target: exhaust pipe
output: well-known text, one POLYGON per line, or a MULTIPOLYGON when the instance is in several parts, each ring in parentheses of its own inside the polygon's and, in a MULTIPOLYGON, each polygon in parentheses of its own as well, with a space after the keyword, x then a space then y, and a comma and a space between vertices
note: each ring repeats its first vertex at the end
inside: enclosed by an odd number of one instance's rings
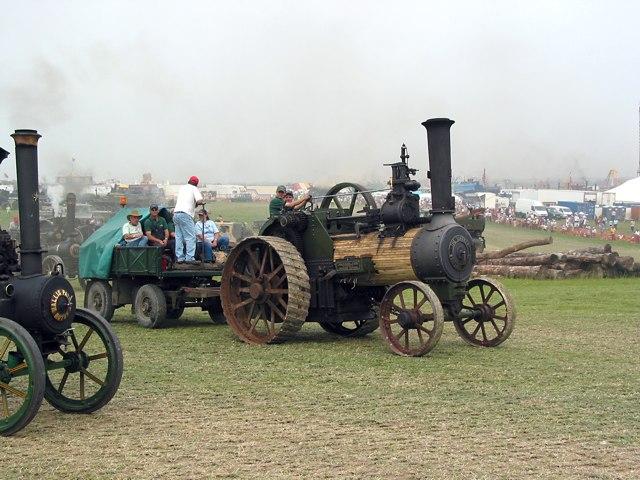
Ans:
POLYGON ((17 130, 11 135, 15 142, 16 154, 16 164, 21 243, 20 247, 21 269, 23 276, 42 274, 42 250, 40 242, 38 171, 37 144, 40 137, 36 130, 17 130))
POLYGON ((432 209, 432 213, 453 213, 455 210, 455 200, 452 195, 451 178, 452 180, 451 165, 451 156, 450 129, 454 121, 447 118, 435 118, 424 121, 422 124, 427 130, 429 165, 428 177, 431 183, 432 209))
POLYGON ((70 238, 73 234, 75 229, 76 211, 76 195, 73 193, 68 193, 66 197, 66 213, 64 229, 64 234, 65 238, 70 238))

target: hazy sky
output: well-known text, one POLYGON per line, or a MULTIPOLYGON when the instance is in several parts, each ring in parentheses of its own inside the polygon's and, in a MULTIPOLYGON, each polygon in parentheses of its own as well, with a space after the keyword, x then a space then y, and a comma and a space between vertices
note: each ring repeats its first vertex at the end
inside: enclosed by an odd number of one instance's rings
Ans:
MULTIPOLYGON (((368 180, 386 178, 390 172, 379 164, 397 159, 401 143, 406 142, 415 168, 426 168, 426 134, 420 122, 430 117, 446 116, 456 120, 452 133, 454 176, 480 176, 484 167, 490 180, 507 177, 540 179, 563 177, 601 179, 614 167, 623 176, 634 176, 638 163, 638 103, 640 99, 640 1, 407 2, 299 1, 86 2, 4 0, 0 38, 0 134, 0 145, 14 153, 10 134, 15 128, 36 128, 44 135, 40 143, 41 177, 69 169, 71 156, 77 158, 76 169, 103 178, 139 179, 148 170, 158 179, 184 181, 194 173, 209 182, 368 180)), ((1 170, 13 176, 13 154, 1 170)))

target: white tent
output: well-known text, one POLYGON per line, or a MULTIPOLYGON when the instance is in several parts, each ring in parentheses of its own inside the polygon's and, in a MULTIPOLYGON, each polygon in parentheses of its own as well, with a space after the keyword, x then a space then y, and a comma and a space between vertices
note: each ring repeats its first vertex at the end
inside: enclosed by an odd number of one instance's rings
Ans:
POLYGON ((606 193, 615 193, 615 202, 621 202, 636 203, 640 204, 640 177, 636 177, 638 178, 631 179, 612 189, 607 191, 606 193))

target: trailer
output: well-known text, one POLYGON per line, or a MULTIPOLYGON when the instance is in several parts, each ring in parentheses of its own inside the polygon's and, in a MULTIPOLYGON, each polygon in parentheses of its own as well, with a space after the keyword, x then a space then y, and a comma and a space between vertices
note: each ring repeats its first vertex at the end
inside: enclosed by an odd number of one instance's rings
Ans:
POLYGON ((84 243, 80 250, 80 275, 86 282, 84 306, 111 320, 116 309, 129 306, 141 326, 148 328, 157 328, 167 325, 168 321, 180 318, 186 308, 198 308, 207 312, 213 322, 219 324, 226 323, 221 307, 219 278, 223 267, 223 263, 203 263, 183 268, 175 268, 170 254, 161 247, 122 247, 117 244, 129 209, 124 209, 119 212, 84 243))

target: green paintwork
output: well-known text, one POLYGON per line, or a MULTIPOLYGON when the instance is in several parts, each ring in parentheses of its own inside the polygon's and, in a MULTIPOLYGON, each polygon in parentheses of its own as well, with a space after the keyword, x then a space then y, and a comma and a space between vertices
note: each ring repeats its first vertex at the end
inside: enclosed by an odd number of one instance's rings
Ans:
POLYGON ((316 211, 309 218, 308 226, 303 237, 303 242, 306 261, 323 260, 333 260, 333 241, 324 226, 324 218, 320 212, 316 211))
POLYGON ((123 247, 125 248, 115 247, 113 254, 111 273, 116 276, 123 275, 132 275, 141 274, 146 275, 159 276, 161 272, 161 267, 162 247, 123 247))

